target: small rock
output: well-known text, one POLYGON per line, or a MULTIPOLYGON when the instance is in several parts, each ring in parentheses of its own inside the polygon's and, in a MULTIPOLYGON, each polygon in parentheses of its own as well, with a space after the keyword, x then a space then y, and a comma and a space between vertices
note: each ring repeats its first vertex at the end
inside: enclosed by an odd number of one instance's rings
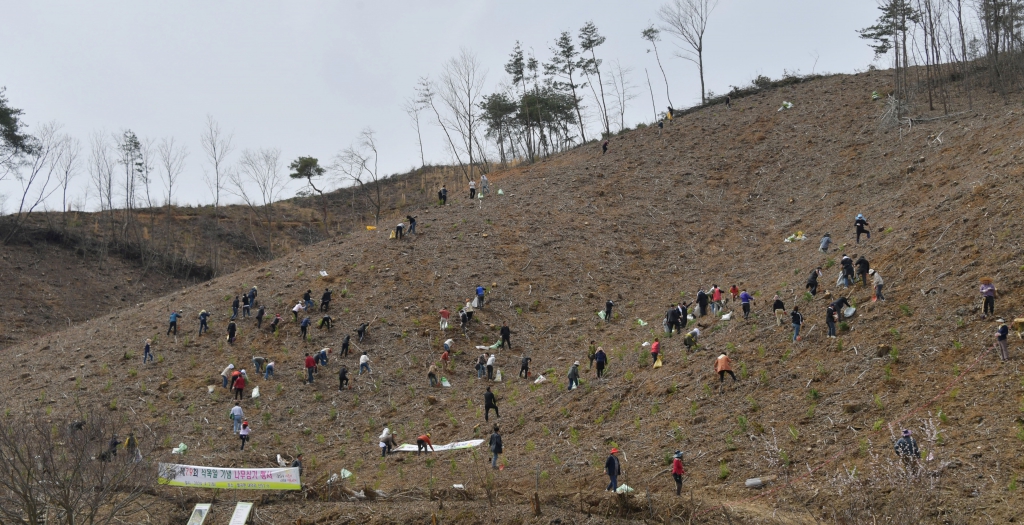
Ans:
POLYGON ((168 382, 166 381, 163 382, 162 381, 158 387, 159 390, 166 390, 169 386, 168 382))
POLYGON ((432 396, 428 396, 427 399, 428 404, 430 405, 434 405, 438 403, 438 401, 436 397, 432 396))
POLYGON ((21 379, 29 379, 31 378, 31 374, 26 372, 24 374, 23 372, 20 376, 21 379))
POLYGON ((485 233, 481 235, 483 236, 482 237, 486 238, 490 235, 485 233))

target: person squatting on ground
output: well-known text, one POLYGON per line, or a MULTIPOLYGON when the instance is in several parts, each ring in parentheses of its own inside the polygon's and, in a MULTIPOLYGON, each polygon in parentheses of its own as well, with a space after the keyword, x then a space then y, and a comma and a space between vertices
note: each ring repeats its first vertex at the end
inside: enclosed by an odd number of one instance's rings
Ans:
POLYGON ((498 407, 496 403, 496 398, 492 391, 490 386, 488 386, 484 395, 485 409, 485 421, 489 421, 489 414, 490 410, 494 410, 497 418, 500 418, 498 407))
POLYGON ((617 488, 617 477, 622 474, 621 465, 617 455, 620 451, 616 448, 612 448, 609 456, 605 464, 605 471, 611 481, 605 491, 615 491, 617 488))
POLYGON ((346 366, 342 365, 340 369, 338 374, 339 382, 339 392, 345 389, 349 382, 348 375, 348 370, 346 366))
POLYGON ((725 351, 716 359, 715 368, 715 372, 720 376, 720 383, 724 383, 725 374, 728 373, 732 378, 733 382, 737 381, 736 377, 731 368, 731 362, 725 351))
POLYGON ((496 469, 498 468, 497 464, 498 456, 503 453, 502 437, 500 434, 498 425, 496 423, 493 427, 493 432, 489 440, 489 448, 492 453, 492 469, 496 469))
POLYGON ((318 329, 325 329, 329 331, 333 328, 333 318, 329 315, 324 315, 318 323, 318 329))
POLYGON ((425 434, 417 437, 417 456, 422 452, 427 453, 429 448, 429 452, 435 452, 431 442, 429 433, 425 434))
POLYGON ((579 382, 579 361, 575 361, 571 367, 569 371, 567 376, 568 380, 568 390, 570 391, 577 387, 579 382))
POLYGON ((684 336, 684 344, 687 349, 697 346, 700 333, 699 328, 695 328, 684 336))
POLYGON ((830 233, 825 233, 820 242, 819 247, 819 251, 824 252, 822 253, 827 253, 829 248, 832 243, 832 239, 831 238, 830 233))

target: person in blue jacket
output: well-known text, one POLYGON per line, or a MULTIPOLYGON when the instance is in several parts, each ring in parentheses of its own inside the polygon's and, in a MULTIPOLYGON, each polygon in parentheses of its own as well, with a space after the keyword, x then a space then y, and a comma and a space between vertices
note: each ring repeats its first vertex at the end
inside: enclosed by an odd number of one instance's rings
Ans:
POLYGON ((177 322, 181 315, 181 311, 172 311, 169 318, 169 327, 166 335, 169 335, 173 332, 175 336, 177 333, 177 322))
POLYGON ((478 286, 476 289, 476 294, 478 301, 477 308, 482 308, 484 304, 484 300, 485 288, 482 286, 478 286))

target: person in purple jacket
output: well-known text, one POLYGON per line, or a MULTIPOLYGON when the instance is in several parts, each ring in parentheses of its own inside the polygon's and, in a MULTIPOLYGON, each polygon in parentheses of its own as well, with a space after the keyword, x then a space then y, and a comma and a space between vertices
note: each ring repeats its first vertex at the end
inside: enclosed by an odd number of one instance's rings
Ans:
POLYGON ((754 301, 753 297, 745 290, 743 290, 740 295, 740 301, 741 301, 744 319, 748 319, 750 311, 751 305, 754 301))

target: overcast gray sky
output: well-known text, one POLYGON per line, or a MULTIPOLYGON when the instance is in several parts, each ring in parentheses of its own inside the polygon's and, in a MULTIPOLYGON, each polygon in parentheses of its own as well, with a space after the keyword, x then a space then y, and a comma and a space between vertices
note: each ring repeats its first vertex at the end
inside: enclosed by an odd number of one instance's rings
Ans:
MULTIPOLYGON (((86 145, 92 132, 131 129, 141 137, 174 137, 191 151, 176 199, 181 203, 207 203, 213 201, 201 178, 206 163, 198 140, 208 113, 234 134, 235 155, 243 148, 280 147, 285 165, 299 155, 312 155, 326 163, 368 126, 377 131, 383 172, 402 172, 420 164, 415 133, 401 107, 421 76, 433 75, 463 46, 475 53, 487 71, 487 93, 508 77, 502 69, 517 39, 545 62, 552 43, 564 29, 575 35, 583 24, 592 19, 608 41, 597 51, 606 64, 616 59, 634 69, 631 81, 642 90, 627 112, 627 126, 653 118, 644 69, 649 71, 659 112, 668 104, 660 71, 639 32, 657 19, 655 12, 664 2, 650 0, 614 1, 522 0, 511 2, 472 0, 388 1, 209 2, 205 1, 146 2, 121 0, 80 2, 0 0, 4 21, 0 39, 0 80, 13 106, 23 109, 31 129, 55 119, 86 145)), ((707 88, 720 94, 733 85, 745 85, 759 73, 777 78, 785 71, 848 72, 865 69, 874 56, 854 30, 872 24, 878 13, 874 0, 721 0, 709 23, 704 47, 707 88)), ((672 38, 665 34, 659 47, 676 106, 691 105, 700 101, 698 70, 689 62, 672 57, 672 38)), ((427 162, 449 163, 439 129, 426 126, 427 162)), ((78 187, 88 181, 83 168, 78 187)), ((288 196, 301 187, 293 183, 288 196)))

